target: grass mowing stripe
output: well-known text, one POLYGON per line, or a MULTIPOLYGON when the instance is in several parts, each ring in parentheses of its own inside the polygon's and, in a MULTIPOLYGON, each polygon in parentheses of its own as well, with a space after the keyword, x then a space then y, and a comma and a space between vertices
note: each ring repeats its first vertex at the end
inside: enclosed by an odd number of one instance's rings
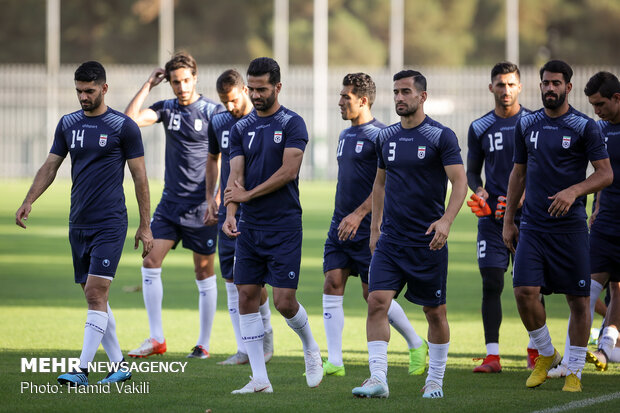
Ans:
POLYGON ((531 413, 553 413, 564 412, 569 411, 575 409, 583 408, 597 404, 613 400, 620 398, 620 392, 617 392, 606 395, 598 397, 586 399, 578 401, 571 402, 564 405, 559 406, 542 410, 539 410, 531 413))

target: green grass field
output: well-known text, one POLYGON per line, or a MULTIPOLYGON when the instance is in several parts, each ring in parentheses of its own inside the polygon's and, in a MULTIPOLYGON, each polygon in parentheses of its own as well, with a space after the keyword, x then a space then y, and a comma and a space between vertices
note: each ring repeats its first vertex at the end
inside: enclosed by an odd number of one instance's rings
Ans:
MULTIPOLYGON (((476 218, 464 208, 453 226, 449 240, 450 259, 447 306, 451 332, 451 344, 444 386, 445 398, 440 400, 422 400, 420 392, 425 376, 407 376, 407 346, 398 333, 393 334, 389 347, 389 399, 365 400, 352 398, 351 390, 368 376, 365 324, 366 308, 359 281, 353 277, 349 282, 344 303, 346 319, 343 346, 347 375, 341 378, 327 377, 317 389, 308 389, 305 383, 303 357, 299 339, 272 306, 272 319, 275 335, 275 356, 267 367, 275 393, 233 396, 229 392, 246 384, 251 373, 249 366, 219 366, 215 364, 235 351, 236 346, 226 306, 226 296, 223 279, 218 279, 218 308, 211 339, 210 360, 185 359, 198 334, 197 296, 190 251, 179 248, 167 257, 163 267, 164 297, 163 321, 169 351, 154 361, 189 361, 183 373, 136 373, 131 382, 148 384, 149 394, 66 394, 36 394, 21 390, 21 383, 56 384, 57 373, 21 373, 21 357, 78 357, 81 349, 85 316, 85 303, 81 289, 73 283, 73 272, 67 235, 70 183, 60 179, 35 203, 26 231, 14 225, 14 215, 31 181, 1 181, 7 201, 0 204, 0 314, 0 411, 15 412, 113 412, 117 411, 174 412, 288 412, 385 412, 527 411, 542 410, 612 394, 608 399, 589 408, 619 411, 620 367, 613 364, 607 372, 599 373, 589 364, 583 376, 584 393, 567 394, 560 391, 564 380, 550 380, 538 389, 530 390, 524 386, 527 375, 525 354, 528 338, 517 314, 509 274, 503 296, 504 317, 500 333, 503 373, 491 375, 474 375, 472 358, 484 355, 485 350, 480 312, 481 284, 475 257, 476 218)), ((301 182, 301 191, 304 210, 304 247, 298 297, 307 310, 315 337, 326 355, 326 345, 322 319, 322 250, 332 211, 335 184, 331 182, 301 182)), ((141 292, 124 292, 128 287, 141 285, 140 254, 132 249, 137 211, 131 183, 126 183, 130 226, 124 254, 110 292, 110 303, 116 316, 118 337, 125 353, 148 337, 148 323, 141 292)), ((555 346, 563 352, 568 309, 563 296, 552 296, 547 298, 548 320, 555 346)), ((400 302, 419 334, 425 337, 427 327, 421 308, 401 298, 400 302)), ((153 209, 161 194, 161 183, 151 183, 153 209)), ((108 360, 101 349, 96 357, 97 362, 108 360)), ((91 374, 90 381, 95 383, 103 374, 91 374)))

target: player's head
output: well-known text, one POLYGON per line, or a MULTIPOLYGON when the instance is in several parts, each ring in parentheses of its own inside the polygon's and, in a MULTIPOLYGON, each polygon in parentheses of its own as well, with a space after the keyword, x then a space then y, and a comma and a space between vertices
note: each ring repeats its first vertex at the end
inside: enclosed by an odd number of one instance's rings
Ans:
POLYGON ((164 69, 165 73, 165 77, 169 82, 175 95, 178 99, 181 105, 186 105, 190 103, 194 100, 196 92, 195 90, 197 82, 197 65, 195 59, 189 54, 185 52, 177 52, 165 65, 164 69))
POLYGON ((340 107, 342 119, 347 120, 353 120, 359 118, 363 111, 370 111, 376 95, 376 86, 370 75, 363 73, 351 73, 344 76, 342 83, 343 87, 340 93, 339 107, 340 107))
POLYGON ((228 69, 221 74, 216 81, 216 89, 221 102, 232 115, 236 118, 240 118, 248 112, 248 109, 251 109, 247 89, 241 74, 237 71, 233 69, 228 69))
POLYGON ((491 69, 491 82, 489 85, 489 90, 494 96, 496 108, 509 108, 515 105, 518 105, 518 96, 521 91, 520 74, 519 68, 516 64, 509 62, 499 62, 491 69))
POLYGON ((566 99, 567 95, 572 88, 571 80, 573 73, 572 69, 566 62, 559 60, 551 60, 544 65, 540 70, 540 75, 541 81, 540 88, 544 108, 553 110, 557 109, 567 104, 566 99))
POLYGON ((280 74, 280 68, 277 62, 273 59, 266 57, 260 57, 253 60, 248 67, 247 74, 248 89, 250 98, 256 110, 260 112, 267 111, 275 104, 278 95, 281 89, 280 74))
POLYGON ((588 98, 593 107, 595 112, 602 120, 609 121, 615 124, 620 122, 620 80, 613 74, 602 70, 591 77, 584 88, 584 92, 588 98))
POLYGON ((394 99, 396 111, 399 116, 409 116, 414 115, 423 104, 427 97, 427 83, 426 79, 420 72, 412 70, 403 70, 393 75, 394 85, 394 99))
POLYGON ((89 61, 80 65, 76 70, 74 76, 74 81, 78 98, 82 109, 86 112, 94 111, 102 105, 104 101, 104 96, 107 91, 108 87, 106 83, 106 73, 104 68, 99 62, 93 61, 89 61))

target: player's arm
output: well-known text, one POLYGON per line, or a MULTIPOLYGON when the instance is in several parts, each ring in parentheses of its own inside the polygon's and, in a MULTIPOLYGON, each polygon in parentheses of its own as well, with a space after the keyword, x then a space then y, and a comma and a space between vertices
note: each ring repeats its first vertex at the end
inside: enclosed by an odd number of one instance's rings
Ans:
POLYGON ((506 202, 506 209, 504 217, 503 234, 503 240, 505 245, 514 255, 515 249, 514 245, 518 240, 519 231, 514 221, 516 212, 522 202, 522 198, 525 191, 527 164, 523 163, 515 163, 510 175, 508 185, 508 192, 506 202))
POLYGON ((16 212, 16 225, 26 229, 26 226, 23 221, 27 220, 32 208, 32 204, 42 195, 55 179, 57 172, 64 159, 65 158, 50 152, 46 160, 37 172, 30 188, 22 204, 16 212))
POLYGON ((609 185, 613 182, 613 172, 610 163, 609 158, 604 158, 599 160, 591 161, 594 171, 588 178, 581 182, 571 186, 549 197, 552 201, 548 211, 551 216, 561 216, 566 215, 576 198, 599 191, 609 185))
POLYGON ((209 153, 207 157, 206 166, 206 174, 205 178, 206 184, 206 193, 207 209, 204 221, 206 225, 212 225, 217 223, 218 210, 219 206, 217 200, 219 191, 216 191, 216 187, 219 173, 218 162, 220 156, 209 153))
POLYGON ((127 163, 134 182, 135 191, 138 204, 140 221, 135 237, 134 249, 138 249, 139 241, 142 241, 143 247, 142 257, 144 257, 149 253, 153 246, 153 238, 150 227, 150 196, 145 164, 143 156, 129 159, 128 158, 127 163))
POLYGON ((384 200, 385 193, 386 171, 385 169, 379 167, 376 174, 371 195, 372 201, 372 213, 371 222, 370 249, 373 254, 376 247, 376 244, 380 236, 380 230, 383 216, 384 200))
POLYGON ((484 161, 479 159, 475 159, 468 157, 467 162, 467 182, 470 189, 477 195, 484 200, 488 199, 488 192, 484 189, 481 174, 484 162, 484 161))
POLYGON ((237 231, 236 213, 239 207, 239 202, 233 201, 226 197, 228 193, 228 188, 238 185, 242 187, 245 183, 244 179, 245 161, 245 156, 239 155, 230 159, 230 173, 225 193, 226 219, 222 227, 222 231, 230 238, 235 238, 241 233, 237 231))
POLYGON ((447 207, 442 217, 438 220, 432 223, 427 230, 426 235, 431 234, 434 230, 435 234, 429 245, 431 250, 440 250, 445 244, 449 234, 450 228, 460 209, 461 208, 467 193, 467 177, 462 164, 454 164, 450 165, 444 165, 444 169, 448 178, 451 182, 452 188, 447 207))
POLYGON ((161 68, 156 68, 151 74, 148 79, 130 102, 125 110, 125 114, 134 120, 140 127, 152 125, 157 122, 158 116, 156 112, 149 108, 141 109, 151 89, 161 83, 164 78, 165 71, 161 68))
POLYGON ((602 192, 603 191, 599 191, 597 192, 596 192, 594 197, 595 199, 594 204, 594 208, 590 217, 589 222, 590 227, 592 226, 595 221, 600 209, 600 199, 602 192))
POLYGON ((366 200, 353 211, 342 219, 338 227, 338 234, 339 240, 343 241, 354 238, 361 223, 367 214, 371 212, 372 208, 372 192, 366 200))

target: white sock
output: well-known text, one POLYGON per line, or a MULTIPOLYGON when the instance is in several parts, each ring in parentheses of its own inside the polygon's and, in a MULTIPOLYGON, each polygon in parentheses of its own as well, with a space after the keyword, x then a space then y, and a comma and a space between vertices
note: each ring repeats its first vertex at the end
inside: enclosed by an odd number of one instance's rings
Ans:
POLYGON ((108 316, 107 312, 92 310, 88 310, 85 325, 82 351, 80 355, 80 368, 88 368, 88 363, 93 361, 96 352, 100 344, 108 323, 108 316))
POLYGON ((162 310, 163 288, 161 278, 161 268, 148 268, 142 267, 141 269, 143 281, 143 298, 149 321, 150 331, 150 337, 161 343, 164 341, 164 337, 162 321, 162 310))
POLYGON ((428 374, 425 383, 432 381, 436 382, 441 386, 443 386, 443 380, 447 363, 448 353, 450 343, 440 344, 435 344, 428 341, 429 351, 429 363, 428 374))
POLYGON ((225 284, 227 293, 227 301, 229 313, 237 345, 237 351, 243 353, 247 354, 244 343, 241 337, 239 322, 238 294, 237 286, 233 283, 226 282, 225 284))
POLYGON ((600 295, 604 288, 604 286, 597 281, 592 279, 591 281, 590 296, 590 313, 591 319, 589 328, 591 328, 595 312, 595 305, 600 295))
POLYGON ((539 329, 528 332, 530 336, 534 341, 538 349, 540 355, 545 356, 552 356, 554 353, 554 349, 548 329, 546 324, 539 329))
POLYGON ((205 279, 196 281, 199 293, 200 335, 196 344, 201 346, 208 351, 212 327, 217 305, 217 293, 216 276, 214 275, 205 279))
POLYGON ((571 346, 570 347, 568 359, 568 364, 567 366, 568 370, 567 375, 573 373, 579 378, 581 378, 581 373, 585 365, 585 362, 587 347, 571 346))
POLYGON ((527 347, 531 349, 537 349, 536 346, 535 342, 533 341, 531 337, 529 337, 528 347, 527 345, 527 347))
POLYGON ((618 330, 615 327, 609 326, 604 328, 602 336, 599 341, 599 348, 605 351, 605 354, 609 356, 612 352, 615 347, 617 341, 619 336, 618 330))
POLYGON ((269 303, 269 297, 267 297, 266 302, 259 306, 259 312, 260 312, 265 332, 268 332, 272 330, 271 322, 271 313, 269 303))
POLYGON ((323 294, 323 306, 324 326, 326 337, 328 353, 328 361, 335 366, 343 366, 342 347, 342 336, 344 325, 343 296, 323 294))
POLYGON ((319 348, 317 343, 313 337, 308 320, 307 313, 303 306, 299 302, 299 309, 297 313, 291 318, 286 320, 287 324, 295 331, 300 338, 302 342, 304 352, 309 350, 318 352, 319 348))
POLYGON ((608 362, 620 363, 620 347, 616 347, 612 350, 611 354, 608 354, 609 357, 608 362))
POLYGON ((486 345, 486 349, 487 355, 495 355, 499 356, 499 344, 497 343, 487 343, 486 345))
POLYGON ((371 376, 379 379, 385 383, 387 383, 387 373, 388 369, 387 354, 388 341, 371 341, 367 343, 369 356, 369 367, 371 376))
POLYGON ((570 316, 569 314, 567 329, 566 339, 564 352, 561 364, 565 367, 568 368, 568 363, 570 351, 571 344, 570 343, 569 329, 570 323, 570 316))
POLYGON ((239 321, 241 334, 250 362, 253 378, 260 381, 269 381, 265 363, 263 348, 264 329, 260 314, 259 312, 249 314, 239 315, 239 321))
POLYGON ((423 340, 418 336, 401 306, 394 300, 392 300, 388 311, 388 321, 405 339, 409 349, 418 348, 423 344, 423 340))
POLYGON ((119 342, 116 333, 116 323, 110 306, 108 302, 107 309, 108 319, 106 329, 104 334, 101 340, 101 344, 106 352, 107 356, 111 362, 118 362, 122 361, 123 357, 119 342))

